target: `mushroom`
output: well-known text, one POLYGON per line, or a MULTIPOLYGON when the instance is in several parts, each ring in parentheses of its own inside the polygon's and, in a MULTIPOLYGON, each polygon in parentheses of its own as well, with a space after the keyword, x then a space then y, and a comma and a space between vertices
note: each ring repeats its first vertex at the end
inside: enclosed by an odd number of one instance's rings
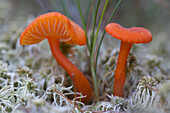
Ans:
POLYGON ((120 50, 118 58, 117 65, 115 72, 114 79, 114 84, 113 95, 116 96, 123 97, 123 89, 125 81, 126 76, 125 75, 126 63, 128 55, 133 44, 148 43, 152 41, 152 34, 147 29, 140 27, 125 28, 120 25, 116 23, 109 23, 105 28, 106 32, 113 37, 122 41, 121 42, 120 50))
POLYGON ((91 86, 87 79, 80 70, 63 55, 59 48, 59 45, 60 41, 63 41, 68 44, 85 45, 86 43, 86 37, 84 32, 82 28, 78 25, 69 19, 65 16, 57 12, 52 12, 50 13, 44 14, 36 18, 33 22, 28 25, 26 29, 22 32, 20 39, 20 45, 27 45, 36 44, 40 42, 45 39, 47 39, 49 43, 51 51, 53 55, 56 60, 65 70, 71 78, 74 83, 76 88, 78 92, 82 93, 82 95, 86 95, 88 97, 82 98, 82 101, 86 102, 91 100, 93 91, 91 86))

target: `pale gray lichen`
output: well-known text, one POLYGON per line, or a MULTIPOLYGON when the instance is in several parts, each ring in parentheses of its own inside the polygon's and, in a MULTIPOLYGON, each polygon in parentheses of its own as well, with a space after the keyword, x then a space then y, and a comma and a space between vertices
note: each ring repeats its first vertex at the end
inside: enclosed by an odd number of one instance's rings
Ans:
POLYGON ((108 99, 108 102, 102 101, 95 104, 97 105, 92 106, 86 106, 87 108, 90 107, 89 108, 91 112, 87 112, 87 113, 96 112, 103 112, 107 113, 116 112, 123 112, 127 111, 127 105, 128 107, 127 102, 128 101, 124 99, 124 98, 116 96, 111 95, 107 95, 108 99))
MULTIPOLYGON (((75 111, 79 112, 78 108, 74 108, 74 101, 71 103, 66 99, 56 92, 55 91, 55 90, 59 92, 65 96, 74 95, 74 92, 71 90, 72 86, 70 87, 63 87, 64 77, 61 75, 57 77, 61 77, 61 83, 56 84, 54 82, 52 86, 48 86, 46 90, 43 91, 38 88, 38 85, 35 80, 34 80, 28 76, 29 74, 28 70, 24 71, 22 70, 24 69, 20 68, 16 71, 15 71, 13 75, 9 74, 11 76, 16 76, 14 77, 7 78, 8 80, 8 84, 11 84, 9 85, 6 84, 1 88, 0 93, 0 107, 2 112, 24 112, 21 110, 26 109, 31 109, 30 112, 33 113, 39 110, 45 113, 47 111, 53 108, 55 112, 56 111, 75 111), (21 72, 23 72, 23 76, 21 76, 21 72), (28 73, 26 77, 24 73, 28 73), (49 106, 46 108, 45 104, 49 106), (59 109, 55 109, 54 108, 55 107, 59 109), (52 103, 53 104, 48 104, 48 103, 52 103)), ((6 70, 2 68, 0 69, 4 71, 3 72, 8 72, 8 70, 5 71, 6 70)), ((84 104, 80 102, 81 106, 85 106, 84 104)))
POLYGON ((0 109, 2 113, 5 112, 11 112, 16 106, 16 101, 17 95, 15 91, 14 92, 14 87, 13 86, 5 85, 0 91, 0 109))
POLYGON ((74 108, 70 106, 66 106, 60 107, 54 106, 46 102, 45 100, 41 99, 31 99, 29 103, 28 102, 27 106, 20 106, 17 110, 16 108, 15 113, 27 113, 29 110, 29 113, 49 113, 47 112, 52 113, 70 113, 68 112, 72 113, 70 112, 74 113, 75 112, 74 108))
POLYGON ((108 95, 106 96, 110 97, 108 98, 112 100, 109 102, 110 103, 110 108, 108 107, 109 106, 109 103, 106 107, 102 102, 103 106, 99 105, 102 107, 102 111, 104 111, 105 108, 107 112, 108 110, 120 112, 128 110, 127 109, 127 103, 125 99, 121 97, 110 95, 112 96, 108 95))
POLYGON ((8 71, 8 67, 6 63, 0 62, 0 88, 3 88, 4 86, 9 84, 9 80, 10 76, 8 73, 10 73, 8 71))
POLYGON ((133 110, 133 109, 141 111, 150 107, 154 106, 158 106, 159 104, 158 86, 158 83, 156 79, 149 76, 146 76, 142 77, 139 81, 139 82, 137 86, 136 92, 132 94, 134 95, 130 96, 130 102, 129 100, 130 108, 131 109, 133 110))

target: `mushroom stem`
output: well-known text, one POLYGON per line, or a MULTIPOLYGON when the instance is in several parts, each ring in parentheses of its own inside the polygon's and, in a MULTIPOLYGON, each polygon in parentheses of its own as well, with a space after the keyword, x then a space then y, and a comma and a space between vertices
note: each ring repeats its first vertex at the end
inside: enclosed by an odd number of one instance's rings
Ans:
POLYGON ((82 101, 87 102, 91 100, 93 91, 91 86, 87 79, 79 69, 64 56, 60 50, 59 47, 60 38, 56 38, 50 37, 51 38, 47 38, 50 46, 51 52, 52 50, 52 53, 56 60, 64 69, 75 83, 74 83, 78 92, 82 93, 82 95, 87 95, 87 97, 86 98, 82 98, 82 101), (74 75, 74 79, 73 77, 72 75, 74 75))
POLYGON ((133 44, 131 43, 129 43, 121 41, 121 44, 118 58, 117 65, 114 77, 114 86, 113 95, 116 96, 123 97, 123 89, 125 81, 126 75, 125 77, 126 62, 131 48, 133 44))

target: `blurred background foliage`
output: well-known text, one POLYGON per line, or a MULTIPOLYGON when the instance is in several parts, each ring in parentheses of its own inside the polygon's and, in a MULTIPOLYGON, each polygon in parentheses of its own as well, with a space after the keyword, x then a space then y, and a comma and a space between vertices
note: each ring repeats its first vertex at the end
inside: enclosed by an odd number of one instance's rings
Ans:
MULTIPOLYGON (((115 18, 113 18, 113 21, 120 23, 125 26, 127 27, 136 26, 143 26, 149 28, 147 29, 160 30, 160 28, 165 28, 169 26, 170 12, 169 14, 170 8, 170 1, 168 0, 127 0, 129 1, 123 0, 121 6, 120 6, 118 11, 116 14, 115 18)), ((80 24, 81 22, 79 14, 77 5, 76 0, 0 0, 1 18, 1 24, 3 24, 9 21, 19 21, 24 22, 30 15, 37 16, 43 13, 51 12, 52 11, 56 11, 64 14, 75 21, 76 21, 80 24), (4 21, 3 17, 5 17, 4 21)), ((105 14, 105 18, 103 20, 103 24, 102 28, 104 28, 106 23, 109 18, 112 11, 118 0, 110 0, 105 14)), ((87 22, 87 19, 90 8, 91 2, 93 0, 80 0, 82 8, 86 22, 87 22)), ((101 2, 101 4, 99 9, 100 15, 105 2, 104 0, 103 0, 101 2)), ((97 0, 95 0, 95 4, 97 4, 97 0)))
MULTIPOLYGON (((148 51, 151 54, 155 54, 160 56, 164 58, 164 62, 166 67, 170 68, 169 64, 170 64, 169 60, 170 56, 170 30, 170 0, 123 0, 119 8, 111 22, 116 22, 120 24, 125 27, 129 27, 138 26, 144 27, 148 29, 152 32, 153 36, 153 41, 149 44, 141 47, 139 46, 134 46, 133 51, 138 52, 135 54, 142 58, 144 53, 148 51), (137 51, 140 50, 140 52, 137 51), (141 54, 139 54, 142 53, 142 57, 141 54)), ((76 0, 0 0, 0 25, 2 26, 8 24, 11 22, 15 22, 21 25, 25 25, 26 21, 27 21, 31 18, 33 19, 41 14, 53 11, 56 11, 64 14, 76 22, 81 26, 81 21, 77 5, 76 0)), ((104 17, 102 21, 101 29, 101 33, 102 33, 111 14, 118 0, 110 0, 105 13, 104 17)), ((84 18, 87 26, 89 13, 91 5, 92 0, 80 0, 84 18)), ((102 47, 111 48, 115 47, 118 48, 118 40, 116 40, 107 35, 105 35, 104 43, 102 47)), ((99 18, 102 12, 105 1, 106 0, 102 0, 99 8, 99 12, 97 22, 99 22, 99 18)), ((94 10, 92 10, 92 18, 89 25, 88 29, 90 32, 92 25, 94 14, 94 10)), ((95 7, 97 4, 97 0, 94 1, 95 7)))
MULTIPOLYGON (((127 0, 129 1, 123 0, 121 5, 114 19, 112 20, 122 24, 127 27, 134 26, 154 27, 156 30, 158 27, 159 31, 161 26, 164 28, 168 26, 170 15, 169 10, 170 12, 170 1, 168 0, 127 0)), ((23 21, 31 15, 37 16, 43 13, 54 11, 60 12, 66 15, 79 23, 81 23, 77 5, 76 0, 0 0, 1 16, 6 16, 5 20, 1 20, 1 24, 10 21, 18 20, 18 19, 23 21)), ((111 13, 118 0, 110 0, 105 14, 105 18, 103 24, 103 29, 106 23, 106 22, 110 16, 111 13)), ((90 9, 91 1, 93 0, 80 0, 85 19, 87 21, 88 14, 90 9)), ((100 15, 105 2, 106 1, 101 1, 100 10, 100 15)), ((95 4, 97 4, 97 0, 95 0, 95 4)))

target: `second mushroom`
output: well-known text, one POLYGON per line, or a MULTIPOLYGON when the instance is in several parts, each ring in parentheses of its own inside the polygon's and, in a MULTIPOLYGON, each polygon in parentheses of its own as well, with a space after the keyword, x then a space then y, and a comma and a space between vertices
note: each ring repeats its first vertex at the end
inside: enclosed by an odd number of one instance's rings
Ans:
POLYGON ((109 23, 105 28, 106 32, 110 35, 117 39, 121 40, 121 44, 118 58, 117 62, 117 66, 115 71, 114 80, 114 84, 113 95, 116 96, 123 97, 123 90, 126 77, 125 72, 126 67, 126 63, 128 56, 128 55, 133 44, 148 43, 152 41, 152 34, 147 29, 140 27, 125 28, 120 25, 116 23, 109 23))

